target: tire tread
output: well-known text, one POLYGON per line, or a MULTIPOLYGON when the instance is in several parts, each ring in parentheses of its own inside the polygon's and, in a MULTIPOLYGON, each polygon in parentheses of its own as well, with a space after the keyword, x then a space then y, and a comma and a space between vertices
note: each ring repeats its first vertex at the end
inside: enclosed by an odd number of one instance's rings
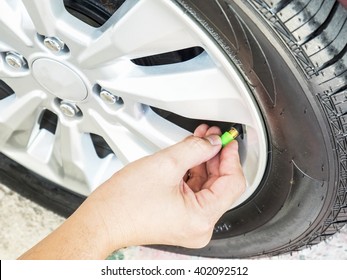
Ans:
POLYGON ((314 94, 326 114, 335 142, 336 152, 339 163, 339 181, 335 199, 333 199, 332 207, 319 227, 309 236, 296 243, 290 244, 285 248, 268 254, 274 255, 299 250, 319 243, 339 231, 347 222, 347 99, 347 9, 343 8, 337 1, 327 0, 318 1, 300 0, 292 0, 274 13, 273 5, 277 5, 282 1, 277 1, 271 6, 271 1, 249 0, 253 6, 274 29, 292 52, 314 90, 314 94))

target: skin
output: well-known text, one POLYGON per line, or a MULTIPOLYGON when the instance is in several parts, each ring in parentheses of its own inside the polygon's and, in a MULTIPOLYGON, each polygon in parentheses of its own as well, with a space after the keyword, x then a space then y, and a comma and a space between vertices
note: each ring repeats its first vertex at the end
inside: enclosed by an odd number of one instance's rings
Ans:
POLYGON ((210 241, 214 225, 222 215, 245 190, 245 181, 238 155, 238 142, 234 141, 221 150, 220 132, 219 128, 202 125, 195 130, 194 135, 175 145, 132 163, 113 175, 110 179, 94 191, 79 208, 62 225, 34 247, 20 257, 20 259, 104 259, 114 251, 127 246, 157 244, 176 245, 191 248, 202 248, 210 241))
POLYGON ((347 0, 339 0, 340 3, 346 8, 347 8, 347 0))

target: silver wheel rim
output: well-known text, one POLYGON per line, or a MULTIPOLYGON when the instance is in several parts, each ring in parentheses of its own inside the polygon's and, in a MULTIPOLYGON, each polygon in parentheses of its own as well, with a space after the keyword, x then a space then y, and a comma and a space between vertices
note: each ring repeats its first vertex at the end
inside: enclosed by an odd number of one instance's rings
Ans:
POLYGON ((0 1, 0 28, 2 36, 0 40, 0 79, 15 92, 0 100, 0 151, 18 163, 54 182, 76 193, 87 195, 115 172, 128 163, 173 144, 191 133, 153 112, 153 106, 189 118, 242 124, 246 132, 243 139, 239 139, 242 162, 248 185, 246 192, 234 205, 235 206, 246 200, 255 191, 263 176, 267 161, 267 140, 262 118, 249 90, 239 73, 211 38, 175 4, 169 1, 127 0, 101 28, 92 27, 73 16, 65 9, 63 1, 24 0, 20 1, 0 1), (147 66, 136 65, 132 60, 143 57, 185 49, 199 46, 205 51, 189 60, 169 65, 147 66), (102 158, 96 153, 91 135, 100 135, 114 152, 102 158), (54 133, 40 127, 40 121, 47 110, 57 115, 57 125, 54 133))

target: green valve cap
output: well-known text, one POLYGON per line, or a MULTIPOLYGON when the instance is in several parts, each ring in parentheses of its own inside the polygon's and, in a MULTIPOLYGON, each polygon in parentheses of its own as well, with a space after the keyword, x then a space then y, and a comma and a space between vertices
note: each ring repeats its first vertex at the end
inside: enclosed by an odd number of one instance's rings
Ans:
POLYGON ((222 147, 224 147, 231 142, 236 139, 239 135, 239 131, 237 129, 233 128, 231 130, 226 132, 221 135, 222 147))

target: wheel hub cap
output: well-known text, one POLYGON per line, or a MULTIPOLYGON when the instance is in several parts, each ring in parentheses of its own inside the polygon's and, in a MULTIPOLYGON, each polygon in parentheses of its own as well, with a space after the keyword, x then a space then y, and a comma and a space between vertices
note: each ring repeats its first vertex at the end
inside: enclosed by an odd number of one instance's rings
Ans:
POLYGON ((76 101, 80 101, 84 100, 87 96, 87 89, 81 77, 73 70, 64 64, 56 61, 52 59, 45 58, 41 58, 34 61, 32 67, 33 75, 40 85, 54 95, 59 98, 65 100, 76 101))

